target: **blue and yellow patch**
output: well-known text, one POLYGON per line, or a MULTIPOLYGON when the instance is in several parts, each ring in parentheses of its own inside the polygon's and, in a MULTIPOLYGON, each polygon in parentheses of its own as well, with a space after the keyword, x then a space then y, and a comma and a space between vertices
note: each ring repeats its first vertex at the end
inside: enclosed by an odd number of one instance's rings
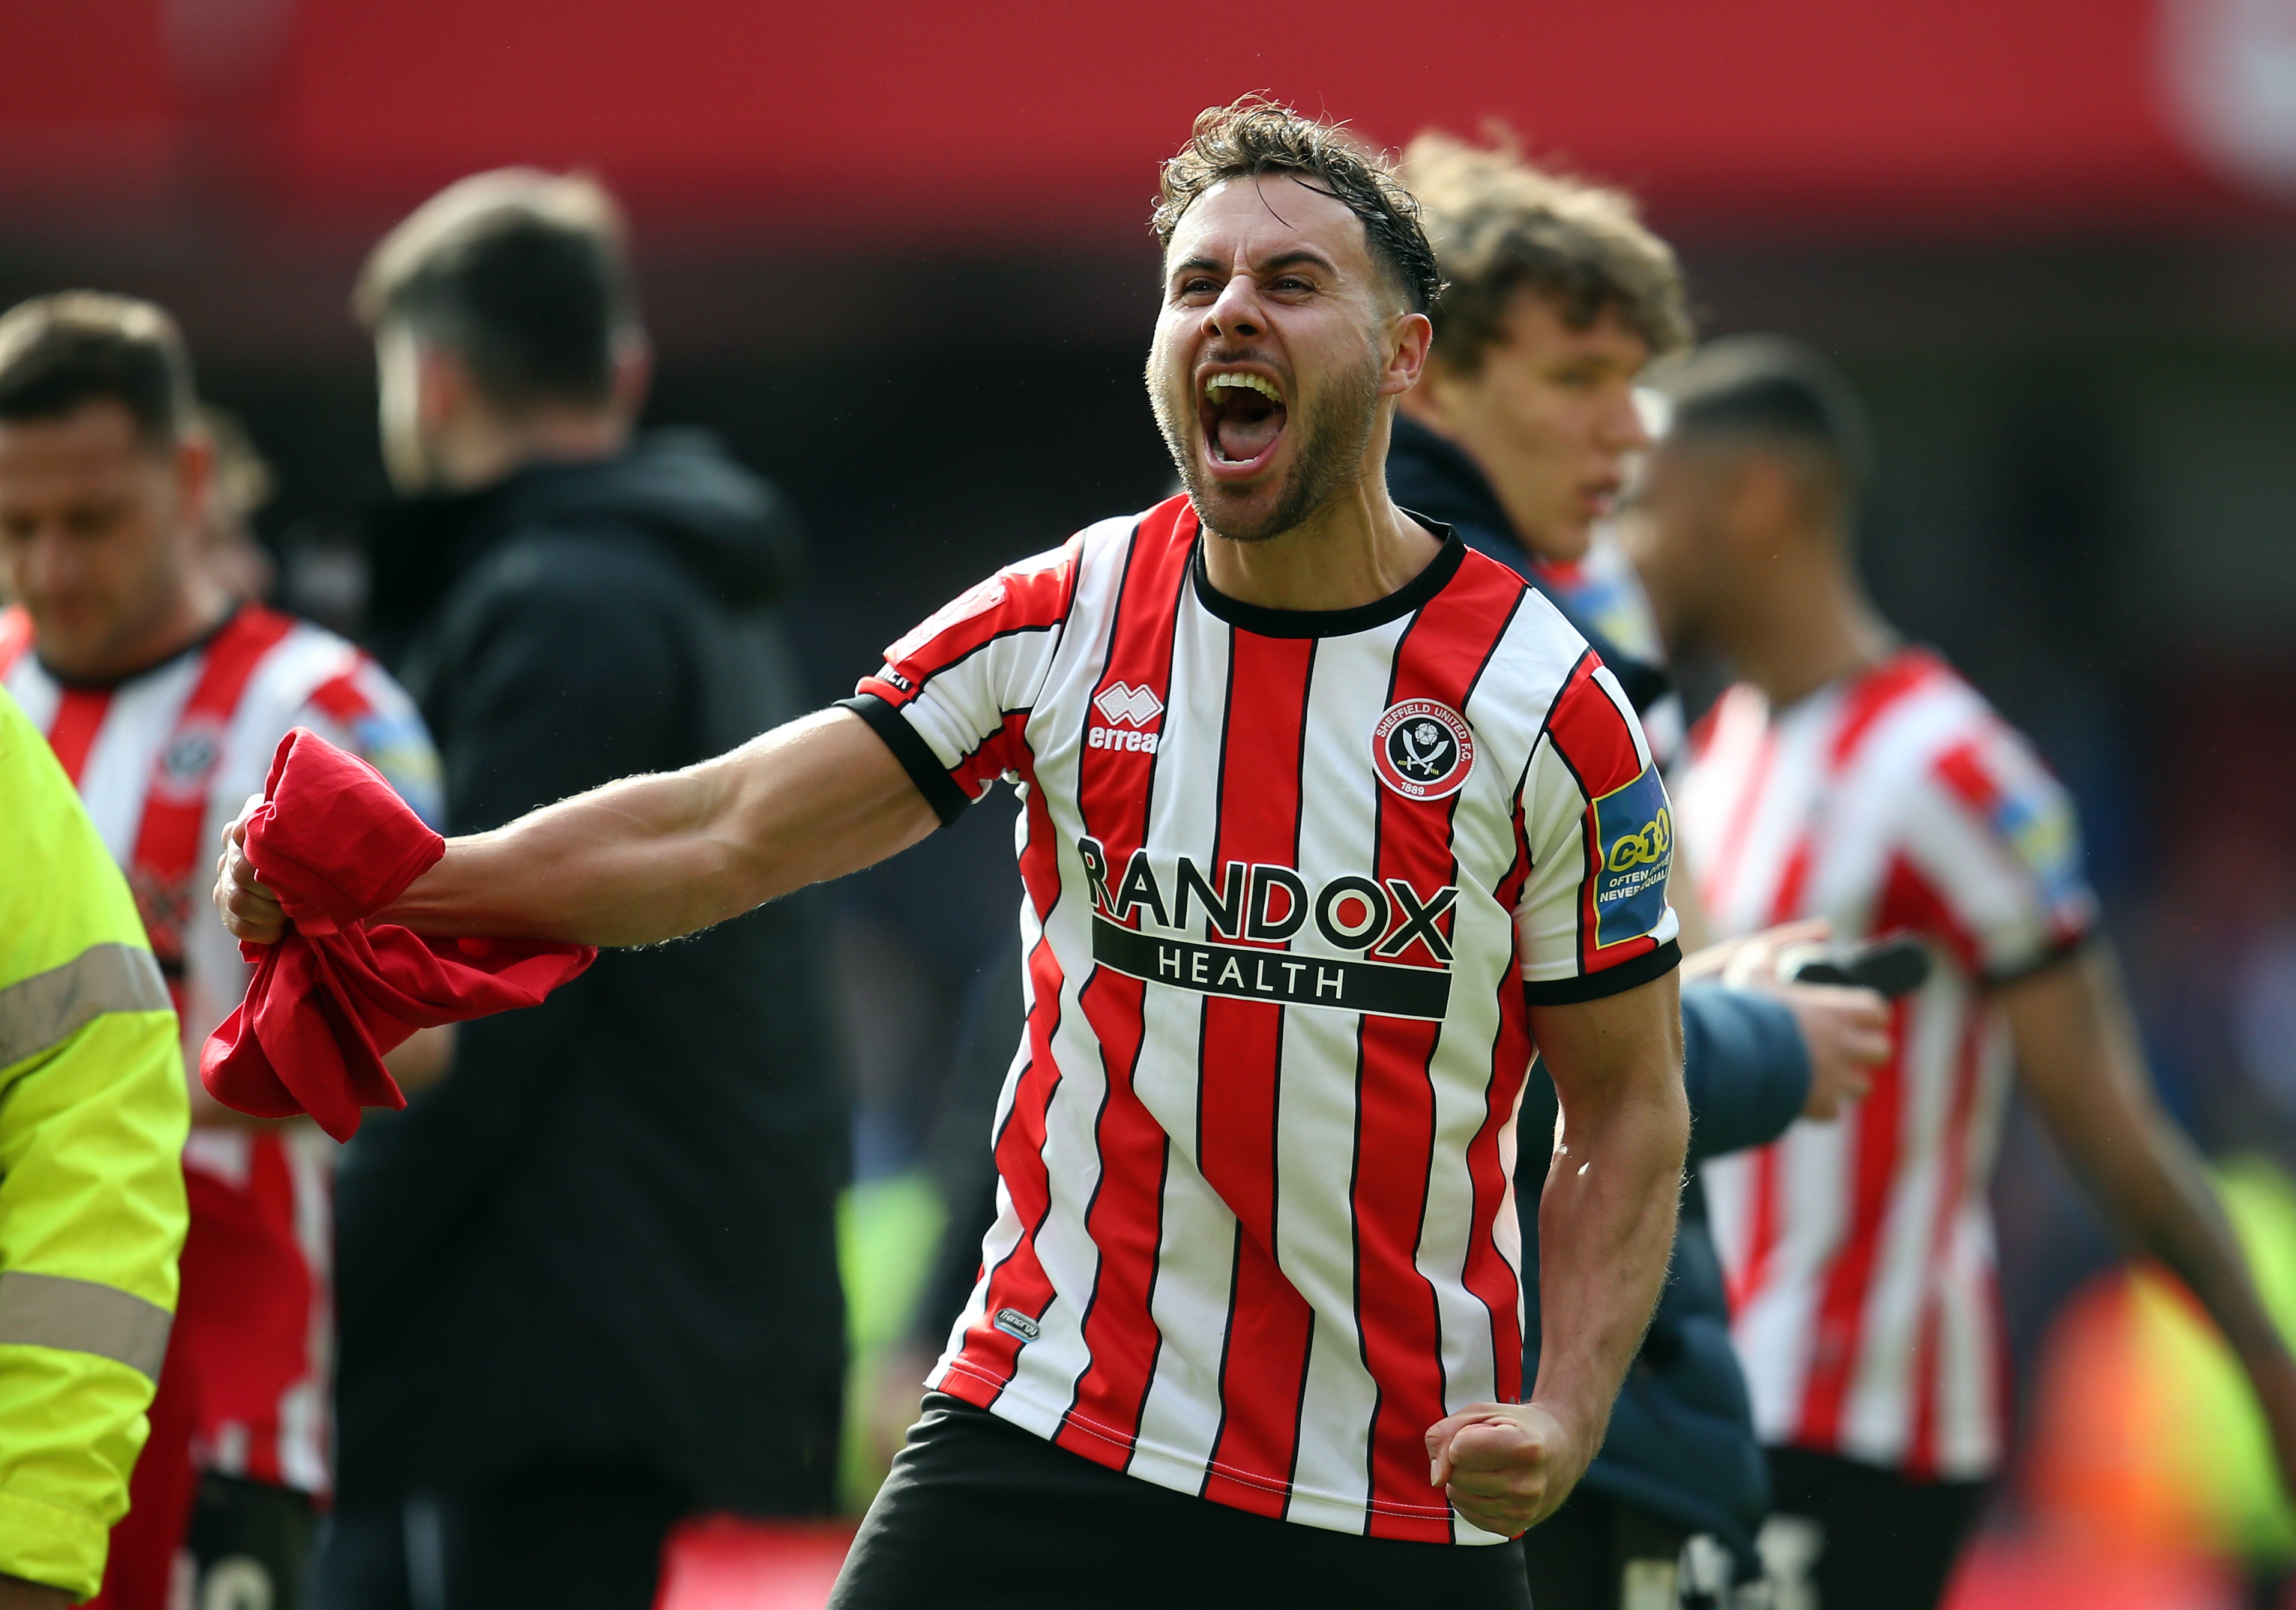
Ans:
POLYGON ((444 820, 443 779, 439 757, 420 719, 413 716, 369 711, 352 722, 354 741, 362 758, 367 760, 428 826, 441 829, 444 820))
POLYGON ((1595 944, 1600 949, 1649 936, 1658 929, 1668 909, 1667 891, 1673 851, 1672 820, 1668 798, 1655 768, 1647 767, 1633 781, 1594 801, 1592 810, 1600 861, 1594 873, 1595 944))
POLYGON ((1997 801, 1993 813, 1995 829, 2036 880, 2051 908, 2061 910, 2087 899, 2078 819, 2069 799, 2054 789, 2034 789, 2030 797, 2005 791, 1997 801))

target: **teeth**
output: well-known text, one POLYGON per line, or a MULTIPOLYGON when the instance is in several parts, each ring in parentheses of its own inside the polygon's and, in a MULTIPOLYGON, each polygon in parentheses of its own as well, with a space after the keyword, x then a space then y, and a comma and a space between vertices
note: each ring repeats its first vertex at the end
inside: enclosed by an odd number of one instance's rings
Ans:
POLYGON ((1278 391, 1272 382, 1262 377, 1248 374, 1225 374, 1212 376, 1207 382, 1206 394, 1210 399, 1219 388, 1233 387, 1250 390, 1264 395, 1272 401, 1281 404, 1283 400, 1278 391))

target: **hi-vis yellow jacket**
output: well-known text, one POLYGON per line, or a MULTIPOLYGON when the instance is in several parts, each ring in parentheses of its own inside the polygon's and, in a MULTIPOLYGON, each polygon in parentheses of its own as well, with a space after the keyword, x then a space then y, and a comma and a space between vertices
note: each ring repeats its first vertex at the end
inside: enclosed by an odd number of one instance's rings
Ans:
POLYGON ((0 1573, 92 1597, 102 1582, 110 1526, 122 1516, 171 1321, 187 1212, 180 1160, 189 1120, 176 1017, 130 893, 45 740, 5 692, 0 692, 0 1573))

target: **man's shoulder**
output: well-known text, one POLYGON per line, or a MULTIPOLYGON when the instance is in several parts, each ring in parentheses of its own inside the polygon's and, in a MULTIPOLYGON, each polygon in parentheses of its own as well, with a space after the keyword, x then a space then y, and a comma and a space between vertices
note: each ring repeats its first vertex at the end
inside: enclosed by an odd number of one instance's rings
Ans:
POLYGON ((241 710, 267 710, 284 720, 316 701, 348 711, 380 703, 404 704, 406 695, 373 658, 348 639, 315 622, 250 605, 234 624, 270 640, 248 678, 241 710))
POLYGON ((412 699, 381 665, 354 643, 315 623, 264 611, 250 623, 277 636, 252 673, 233 724, 233 748, 242 763, 231 786, 243 790, 257 784, 280 739, 297 726, 309 727, 374 766, 425 819, 437 819, 438 762, 431 741, 412 699))
POLYGON ((493 544, 486 557, 460 578, 449 604, 481 601, 514 606, 534 604, 562 604, 587 600, 607 603, 621 598, 636 604, 699 591, 699 581, 662 543, 648 540, 646 531, 635 522, 609 518, 577 522, 545 516, 519 523, 493 544))
POLYGON ((1514 702, 1527 701, 1543 708, 1559 701, 1574 683, 1591 675, 1601 658, 1587 637, 1550 597, 1513 569, 1470 547, 1462 554, 1458 574, 1446 591, 1466 607, 1446 612, 1455 629, 1472 633, 1478 618, 1499 617, 1505 620, 1476 687, 1477 694, 1486 699, 1502 694, 1514 702))
POLYGON ((1917 647, 1905 650, 1849 692, 1831 737, 1837 764, 1900 788, 1934 776, 1952 754, 1976 745, 2023 745, 2025 741, 1972 683, 1936 651, 1917 647))
POLYGON ((697 620, 715 605, 701 580, 642 536, 539 520, 511 531, 457 579, 420 635, 410 663, 425 669, 410 672, 416 686, 429 690, 443 673, 451 683, 471 661, 507 651, 520 654, 576 650, 611 660, 675 656, 693 636, 697 620))

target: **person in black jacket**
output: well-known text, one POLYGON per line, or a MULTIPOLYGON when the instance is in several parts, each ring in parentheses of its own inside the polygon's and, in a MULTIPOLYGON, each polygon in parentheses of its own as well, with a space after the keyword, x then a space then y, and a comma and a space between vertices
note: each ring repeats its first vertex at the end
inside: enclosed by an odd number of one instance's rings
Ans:
MULTIPOLYGON (((1531 169, 1513 153, 1423 135, 1406 157, 1447 284, 1433 312, 1437 337, 1422 384, 1402 398, 1389 456, 1389 487, 1397 502, 1455 528, 1466 542, 1525 576, 1590 641, 1636 707, 1661 764, 1682 738, 1680 705, 1629 572, 1598 544, 1599 527, 1647 438, 1632 387, 1648 359, 1689 341, 1680 272, 1669 250, 1638 223, 1626 197, 1531 169)), ((1751 1575, 1770 1491, 1742 1374, 1732 1347, 1726 1296, 1694 1171, 1685 1190, 1669 1280, 1598 1456, 1566 1505, 1524 1540, 1533 1600, 1545 1610, 1604 1610, 1676 1602, 1685 1540, 1709 1536, 1730 1554, 1729 1574, 1751 1575)), ((1864 1088, 1866 1067, 1887 1049, 1882 1003, 1868 991, 1776 983, 1775 955, 1782 944, 1817 935, 1776 932, 1735 953, 1715 948, 1690 957, 1682 999, 1685 1085, 1693 1118, 1691 1161, 1769 1141, 1801 1115, 1825 1118, 1864 1088)), ((1515 1181, 1526 1267, 1526 1380, 1537 1378, 1537 1220, 1556 1113, 1553 1084, 1537 1076, 1525 1087, 1515 1181)), ((1690 948, 1703 936, 1695 892, 1678 878, 1669 891, 1690 948)))
MULTIPOLYGON (((668 1528, 695 1510, 808 1514, 832 1505, 845 1350, 832 1222, 849 1152, 821 967, 822 912, 800 894, 675 946, 608 954, 541 1007, 463 1026, 451 1073, 399 1113, 373 1116, 348 1153, 338 1186, 339 1507, 323 1549, 317 1602, 340 1610, 650 1606, 668 1528)), ((426 204, 381 244, 365 270, 357 306, 377 336, 385 457, 404 498, 377 520, 372 614, 439 743, 450 833, 478 832, 611 778, 697 762, 799 713, 802 705, 773 614, 800 559, 796 522, 773 490, 695 433, 632 436, 647 369, 611 201, 588 181, 516 170, 466 179, 426 204)))

